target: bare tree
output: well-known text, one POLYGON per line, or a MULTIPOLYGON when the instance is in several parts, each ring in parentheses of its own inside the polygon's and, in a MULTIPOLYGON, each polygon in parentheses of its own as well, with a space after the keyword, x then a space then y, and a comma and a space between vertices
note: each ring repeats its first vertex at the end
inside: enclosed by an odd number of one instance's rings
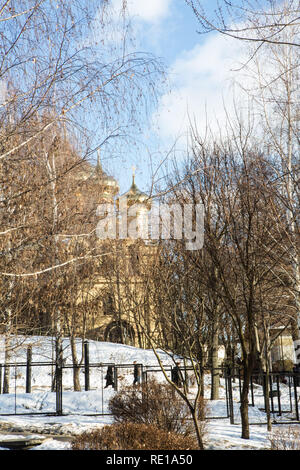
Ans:
POLYGON ((245 80, 236 79, 251 98, 259 121, 258 125, 265 133, 259 132, 265 152, 271 156, 269 163, 277 174, 277 185, 273 185, 286 209, 286 233, 285 243, 289 244, 290 264, 287 273, 291 280, 290 287, 294 300, 296 316, 293 327, 293 332, 297 361, 299 361, 300 333, 300 278, 298 232, 299 190, 298 186, 299 174, 299 101, 297 97, 299 78, 299 33, 300 17, 299 2, 292 0, 275 1, 271 0, 264 2, 257 0, 247 0, 240 2, 220 1, 210 15, 202 1, 186 0, 196 16, 201 28, 200 33, 217 32, 228 37, 237 39, 246 45, 247 58, 241 67, 247 75, 245 80))
MULTIPOLYGON (((89 232, 83 230, 83 217, 78 215, 76 193, 82 184, 82 178, 76 178, 80 169, 84 172, 98 146, 106 147, 130 136, 134 128, 137 133, 139 119, 146 116, 147 106, 154 97, 162 67, 152 56, 140 53, 128 52, 127 44, 128 26, 124 14, 118 25, 109 1, 86 1, 58 2, 51 0, 10 0, 1 5, 0 101, 0 213, 1 279, 3 312, 6 312, 6 336, 9 341, 13 320, 20 311, 12 311, 14 292, 21 292, 24 286, 35 285, 36 275, 40 280, 40 292, 50 290, 52 323, 57 326, 57 338, 61 338, 62 330, 60 326, 63 316, 58 300, 66 272, 75 263, 103 257, 89 242, 75 245, 68 242, 81 233, 88 241, 97 221, 89 219, 89 232), (113 31, 117 26, 118 34, 113 39, 113 31)), ((21 310, 23 315, 34 310, 32 306, 21 310)), ((127 9, 124 1, 122 13, 127 9)), ((35 293, 31 300, 36 303, 35 293)), ((89 210, 96 210, 96 205, 89 210)))
MULTIPOLYGON (((289 247, 287 252, 290 258, 289 267, 286 274, 290 279, 289 285, 293 296, 296 319, 293 324, 293 338, 295 342, 295 347, 299 349, 300 339, 300 280, 299 247, 298 239, 299 227, 298 215, 299 209, 299 190, 298 186, 299 174, 299 106, 297 95, 299 80, 299 54, 290 44, 271 44, 265 49, 261 49, 246 71, 250 79, 250 85, 242 87, 253 100, 256 113, 259 117, 259 124, 263 132, 261 136, 265 152, 269 154, 268 162, 274 175, 274 180, 272 184, 273 191, 276 191, 281 204, 285 208, 286 230, 286 236, 284 242, 289 247)), ((299 36, 299 25, 294 25, 282 32, 282 36, 291 41, 299 36)), ((273 220, 281 226, 282 220, 278 217, 273 220)), ((284 12, 287 18, 291 18, 291 12, 284 12)))
POLYGON ((212 13, 209 13, 207 8, 201 0, 185 0, 187 4, 193 11, 198 21, 201 28, 200 33, 218 32, 224 35, 242 41, 257 43, 256 51, 264 44, 287 45, 295 47, 300 47, 299 41, 296 37, 292 39, 282 38, 282 33, 299 24, 300 18, 299 2, 296 0, 286 0, 282 1, 274 0, 269 0, 265 1, 255 0, 229 1, 225 0, 216 2, 216 7, 212 9, 212 13))
MULTIPOLYGON (((267 158, 261 154, 247 132, 245 136, 241 125, 236 134, 221 142, 205 142, 195 130, 191 142, 191 151, 188 164, 181 179, 181 188, 175 185, 178 194, 186 194, 203 203, 204 209, 204 244, 201 255, 192 253, 187 255, 195 267, 199 266, 197 273, 198 282, 202 285, 204 303, 207 313, 212 312, 211 322, 222 321, 224 317, 229 316, 241 349, 243 382, 241 403, 242 437, 249 438, 248 406, 248 397, 250 377, 254 370, 262 370, 262 346, 267 337, 259 334, 265 324, 266 328, 280 320, 287 326, 291 319, 284 316, 292 297, 284 272, 287 268, 288 251, 283 247, 287 236, 285 228, 283 205, 273 185, 275 173, 270 166, 267 158)), ((221 336, 220 328, 217 333, 221 336)))
MULTIPOLYGON (((48 0, 26 0, 19 2, 13 0, 4 4, 1 13, 3 32, 1 36, 0 78, 2 87, 1 106, 0 160, 5 176, 1 185, 8 183, 9 165, 36 165, 36 157, 42 149, 37 147, 45 137, 48 147, 44 152, 50 150, 49 135, 55 144, 56 129, 63 129, 66 139, 70 141, 83 161, 90 157, 96 148, 125 137, 136 124, 146 108, 152 91, 157 90, 157 79, 161 71, 160 65, 150 55, 127 52, 126 35, 119 34, 119 41, 113 42, 110 35, 114 22, 109 2, 69 2, 65 4, 48 0)), ((9 194, 3 192, 2 205, 7 204, 9 198, 15 201, 24 194, 38 189, 35 181, 24 183, 22 190, 9 194)), ((55 171, 48 158, 48 172, 51 177, 42 184, 55 186, 55 171)), ((2 231, 2 237, 12 230, 18 230, 18 225, 5 224, 2 231)))

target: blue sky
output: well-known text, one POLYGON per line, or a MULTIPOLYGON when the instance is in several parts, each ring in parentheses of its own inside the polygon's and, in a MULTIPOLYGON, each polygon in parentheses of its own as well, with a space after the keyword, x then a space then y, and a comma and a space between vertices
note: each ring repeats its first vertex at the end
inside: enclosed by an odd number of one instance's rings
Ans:
MULTIPOLYGON (((150 122, 139 140, 140 144, 138 152, 133 148, 129 148, 125 159, 112 165, 109 169, 120 182, 121 192, 126 191, 131 180, 132 166, 136 166, 136 182, 144 191, 148 190, 151 183, 151 171, 155 170, 176 142, 176 148, 178 152, 185 147, 188 116, 195 120, 200 131, 205 129, 207 118, 212 122, 221 122, 224 118, 224 102, 228 107, 232 106, 232 80, 234 76, 233 70, 239 61, 240 53, 240 44, 217 34, 201 35, 197 34, 198 23, 192 11, 183 0, 127 0, 136 42, 136 48, 140 51, 150 52, 163 59, 168 68, 168 76, 171 89, 159 97, 157 107, 153 111, 150 122)), ((112 0, 117 9, 121 0, 112 0)), ((206 1, 208 7, 215 3, 206 1)))

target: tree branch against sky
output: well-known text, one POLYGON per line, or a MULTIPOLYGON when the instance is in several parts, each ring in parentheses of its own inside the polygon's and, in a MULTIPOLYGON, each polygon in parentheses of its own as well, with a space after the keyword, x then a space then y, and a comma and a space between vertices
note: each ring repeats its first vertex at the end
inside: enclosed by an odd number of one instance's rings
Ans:
MULTIPOLYGON (((0 100, 0 135, 1 245, 5 246, 8 239, 12 242, 11 251, 20 249, 11 241, 14 234, 16 240, 24 224, 7 217, 8 209, 17 211, 28 224, 30 219, 26 219, 33 209, 35 201, 47 186, 55 188, 56 180, 63 177, 63 173, 43 178, 37 169, 42 162, 41 149, 47 140, 46 154, 58 136, 70 144, 79 157, 76 164, 71 158, 64 167, 64 173, 72 172, 86 160, 92 162, 97 148, 107 149, 108 160, 112 160, 113 156, 124 142, 133 141, 139 133, 140 122, 146 120, 147 108, 155 98, 162 75, 162 65, 153 55, 136 51, 129 46, 128 22, 125 16, 126 3, 122 1, 119 7, 120 20, 116 23, 114 12, 110 9, 112 1, 79 1, 65 2, 50 0, 13 0, 3 3, 0 12, 1 27, 0 78, 1 89, 0 100), (15 179, 11 185, 12 174, 20 175, 15 179), (26 171, 30 167, 34 168, 31 174, 26 171)), ((37 274, 42 274, 61 265, 57 262, 33 271, 37 274)), ((20 275, 31 276, 32 270, 26 270, 24 265, 23 272, 5 272, 9 276, 20 275)), ((56 227, 51 236, 60 237, 60 230, 56 227)), ((72 260, 64 260, 64 263, 74 263, 77 256, 72 260)), ((23 239, 24 248, 27 241, 23 239)))
POLYGON ((210 1, 209 12, 206 3, 199 0, 185 0, 188 6, 191 7, 199 23, 200 27, 199 33, 208 33, 214 31, 242 41, 283 45, 283 44, 296 47, 300 46, 299 38, 291 41, 286 38, 282 38, 281 35, 292 27, 300 24, 300 13, 299 2, 296 0, 250 0, 228 1, 226 0, 215 2, 213 9, 210 1))

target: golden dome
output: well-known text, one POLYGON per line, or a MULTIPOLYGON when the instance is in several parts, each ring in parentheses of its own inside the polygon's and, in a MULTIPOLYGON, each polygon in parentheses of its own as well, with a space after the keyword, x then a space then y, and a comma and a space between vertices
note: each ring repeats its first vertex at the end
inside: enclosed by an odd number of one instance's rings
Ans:
POLYGON ((107 175, 107 173, 103 171, 102 166, 100 162, 100 156, 98 151, 97 162, 97 164, 93 172, 92 177, 98 179, 99 179, 100 184, 102 190, 104 194, 116 195, 119 191, 119 185, 117 181, 113 176, 107 175))
POLYGON ((133 171, 132 180, 132 184, 129 190, 118 198, 119 200, 127 198, 127 205, 130 206, 134 204, 137 204, 144 205, 149 211, 151 207, 151 198, 145 193, 139 190, 135 182, 135 175, 133 171))

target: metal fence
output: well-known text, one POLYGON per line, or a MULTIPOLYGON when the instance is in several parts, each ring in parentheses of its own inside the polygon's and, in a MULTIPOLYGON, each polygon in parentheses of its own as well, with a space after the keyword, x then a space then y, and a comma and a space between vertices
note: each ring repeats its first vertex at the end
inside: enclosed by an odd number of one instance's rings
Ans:
MULTIPOLYGON (((264 413, 267 413, 268 404, 272 420, 274 424, 286 422, 290 423, 295 422, 299 423, 300 393, 300 373, 282 372, 267 374, 263 372, 252 374, 250 378, 249 391, 248 398, 250 406, 256 407, 264 413)), ((224 371, 224 375, 226 386, 227 404, 229 417, 232 424, 236 423, 236 418, 234 410, 233 388, 236 390, 236 401, 241 402, 242 388, 242 371, 239 369, 233 372, 224 371)), ((264 424, 262 423, 252 423, 250 424, 264 424)))
MULTIPOLYGON (((109 386, 109 392, 117 391, 123 384, 128 385, 132 384, 134 379, 134 364, 96 363, 87 363, 75 367, 70 364, 60 364, 53 362, 21 363, 0 364, 0 415, 46 414, 50 415, 77 414, 100 415, 110 414, 107 405, 107 397, 105 389, 107 388, 106 374, 109 367, 113 370, 113 385, 109 386), (77 382, 79 386, 77 390, 81 392, 76 399, 74 383, 74 376, 75 372, 78 378, 77 382), (5 369, 9 377, 9 390, 4 385, 5 369), (87 403, 90 402, 90 408, 87 403)), ((143 379, 145 377, 143 365, 140 364, 143 379)))
MULTIPOLYGON (((91 415, 109 415, 108 400, 112 394, 123 386, 133 384, 134 376, 134 364, 96 363, 90 363, 87 353, 86 360, 82 365, 75 367, 71 364, 52 362, 36 363, 29 360, 24 363, 15 363, 4 366, 0 364, 0 415, 46 414, 51 415, 76 414, 91 415), (77 395, 71 394, 74 390, 74 374, 77 374, 77 381, 83 393, 77 395), (4 388, 4 377, 9 371, 10 385, 9 394, 4 388), (112 369, 112 384, 107 386, 106 377, 108 368, 112 369)), ((300 375, 289 372, 271 373, 269 377, 269 404, 273 422, 283 422, 283 418, 290 422, 299 422, 299 399, 300 375)), ((226 412, 214 413, 213 407, 209 419, 221 419, 228 418, 233 425, 240 419, 238 409, 240 405, 242 389, 242 376, 240 370, 230 371, 219 368, 218 373, 221 379, 220 394, 220 399, 226 402, 226 406, 221 408, 226 412)), ((250 405, 265 413, 267 408, 266 382, 267 378, 265 373, 251 375, 248 399, 250 405)), ((166 380, 159 366, 146 366, 138 363, 141 371, 141 383, 146 383, 154 377, 159 381, 166 380)), ((181 377, 189 388, 193 386, 193 369, 189 367, 180 367, 181 377)), ((210 384, 211 369, 202 370, 204 384, 210 384)), ((204 398, 210 400, 210 386, 203 389, 204 398)), ((172 365, 165 365, 165 372, 171 380, 172 365)), ((250 424, 263 424, 263 422, 257 423, 250 419, 250 424)))

